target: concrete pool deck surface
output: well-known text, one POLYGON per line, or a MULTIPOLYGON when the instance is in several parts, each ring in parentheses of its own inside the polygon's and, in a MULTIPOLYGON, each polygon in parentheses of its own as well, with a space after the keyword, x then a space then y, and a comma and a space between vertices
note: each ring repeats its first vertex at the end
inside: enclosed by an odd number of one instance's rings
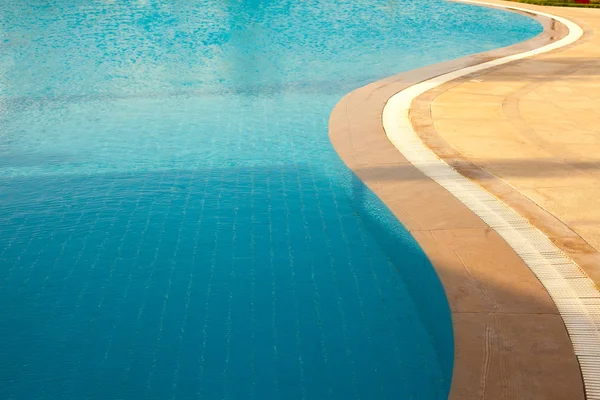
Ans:
MULTIPOLYGON (((521 44, 391 77, 356 90, 344 98, 333 111, 330 122, 330 137, 340 156, 362 181, 382 199, 418 241, 433 263, 444 285, 452 313, 455 335, 455 366, 450 398, 456 399, 489 399, 512 398, 535 399, 584 399, 584 391, 579 365, 562 319, 549 295, 531 271, 501 237, 451 194, 411 165, 388 140, 381 124, 383 106, 392 95, 425 79, 481 62, 539 47, 566 35, 563 26, 545 20, 545 32, 536 38, 521 44)), ((535 60, 571 52, 568 66, 572 67, 594 60, 594 31, 600 31, 597 25, 600 10, 547 8, 518 4, 519 7, 545 11, 574 20, 585 28, 585 35, 579 42, 555 52, 516 62, 449 83, 418 98, 411 113, 412 122, 422 139, 443 159, 496 195, 531 221, 577 262, 597 283, 598 252, 559 216, 537 205, 519 190, 475 165, 471 157, 477 147, 472 144, 478 138, 481 147, 490 151, 480 159, 499 157, 501 151, 485 143, 488 136, 502 135, 502 128, 493 128, 500 113, 492 104, 485 120, 474 118, 484 115, 477 110, 499 100, 501 112, 504 99, 530 82, 538 84, 561 79, 549 65, 542 69, 545 79, 540 79, 540 65, 530 66, 535 60), (473 93, 469 86, 485 83, 487 74, 500 74, 503 69, 510 74, 510 80, 494 79, 483 90, 473 93), (455 125, 464 118, 473 124, 470 137, 461 141, 463 125, 455 125), (455 129, 437 133, 438 120, 453 122, 455 129), (452 147, 454 139, 467 144, 471 153, 463 154, 452 147), (450 89, 457 89, 452 98, 436 103, 436 98, 450 89), (460 84, 466 85, 469 90, 460 90, 460 84), (514 70, 522 63, 524 70, 514 70)), ((533 157, 519 146, 505 149, 506 158, 519 156, 530 183, 538 176, 530 171, 533 157)), ((547 156, 546 165, 552 165, 554 173, 560 169, 559 161, 547 156)), ((578 79, 594 82, 594 73, 578 74, 578 79)), ((569 134, 563 127, 554 135, 569 134)), ((532 170, 543 175, 543 169, 538 166, 532 170)), ((546 113, 550 121, 558 114, 546 113)), ((536 115, 543 121, 543 108, 536 115)), ((552 181, 551 173, 546 172, 546 180, 552 181)), ((599 210, 588 210, 591 215, 599 210)))
POLYGON ((470 176, 526 216, 577 262, 597 284, 600 280, 600 122, 600 9, 552 8, 550 12, 568 18, 583 27, 586 33, 580 41, 563 49, 534 57, 474 76, 451 82, 423 95, 414 105, 416 117, 425 127, 433 128, 437 135, 429 135, 429 146, 443 157, 468 160, 487 173, 470 176))

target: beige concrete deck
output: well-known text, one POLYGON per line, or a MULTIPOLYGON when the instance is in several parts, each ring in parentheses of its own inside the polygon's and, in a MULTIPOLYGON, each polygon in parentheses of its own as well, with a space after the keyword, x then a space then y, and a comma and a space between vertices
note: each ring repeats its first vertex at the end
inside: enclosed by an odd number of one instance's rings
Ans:
MULTIPOLYGON (((381 121, 383 107, 390 97, 411 85, 437 75, 492 59, 539 47, 565 35, 564 26, 545 20, 545 32, 537 38, 515 46, 425 68, 385 79, 359 89, 345 96, 331 113, 330 138, 339 155, 364 183, 381 198, 417 240, 431 260, 444 286, 451 308, 455 338, 455 362, 450 399, 504 399, 577 400, 585 397, 578 363, 561 317, 546 291, 524 263, 500 237, 447 191, 412 166, 387 139, 381 121)), ((486 146, 483 139, 494 135, 502 136, 503 126, 491 127, 497 122, 502 125, 504 98, 526 86, 519 81, 530 73, 532 83, 543 83, 555 77, 554 64, 570 65, 590 62, 595 35, 587 17, 593 20, 600 10, 564 9, 566 13, 576 13, 574 20, 587 28, 584 38, 570 49, 582 46, 582 52, 570 55, 568 62, 531 66, 531 61, 520 62, 530 70, 515 71, 513 63, 503 68, 514 74, 509 81, 499 81, 473 93, 471 86, 488 81, 478 82, 459 82, 466 90, 461 91, 456 82, 448 84, 439 91, 428 92, 415 102, 411 115, 413 124, 425 142, 442 157, 466 175, 478 181, 546 231, 552 233, 551 237, 590 271, 594 270, 597 252, 570 228, 501 179, 480 168, 469 160, 472 153, 462 154, 451 145, 456 141, 466 145, 473 138, 478 138, 480 149, 492 149, 476 160, 497 160, 499 145, 486 146), (467 140, 461 139, 462 128, 471 124, 472 133, 467 140), (472 119, 473 115, 481 116, 480 109, 489 110, 485 122, 472 119), (452 98, 444 100, 440 95, 456 88, 452 98), (445 130, 451 122, 455 128, 445 130)), ((540 177, 550 182, 560 167, 550 168, 560 161, 543 158, 551 163, 533 165, 537 158, 508 139, 511 149, 504 149, 506 170, 532 184, 540 177)), ((595 75, 588 70, 576 77, 594 81, 595 75)), ((563 9, 553 8, 548 11, 562 15, 563 9)))
MULTIPOLYGON (((422 96, 415 104, 415 117, 421 125, 432 126, 439 136, 434 144, 435 133, 422 135, 443 159, 468 160, 483 170, 476 174, 471 171, 471 177, 509 204, 550 237, 581 266, 596 283, 600 282, 600 146, 600 34, 600 9, 562 8, 550 8, 549 12, 568 18, 583 27, 586 32, 582 40, 563 49, 510 64, 485 73, 452 82, 422 96)), ((529 8, 537 7, 519 4, 529 8)))

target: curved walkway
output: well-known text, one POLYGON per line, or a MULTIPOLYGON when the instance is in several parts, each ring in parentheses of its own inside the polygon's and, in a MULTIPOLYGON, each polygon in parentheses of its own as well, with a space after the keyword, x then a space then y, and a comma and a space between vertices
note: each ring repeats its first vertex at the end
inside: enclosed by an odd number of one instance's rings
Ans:
POLYGON ((488 173, 471 176, 496 195, 501 197, 548 235, 583 268, 596 282, 600 282, 600 134, 600 9, 553 8, 549 11, 572 20, 585 28, 585 36, 572 46, 510 64, 476 76, 468 76, 441 86, 423 95, 413 104, 414 120, 435 130, 421 131, 429 146, 445 159, 468 160, 488 173))
MULTIPOLYGON (((579 366, 561 318, 547 293, 528 268, 500 236, 449 193, 410 164, 388 141, 381 125, 381 112, 387 100, 397 92, 431 77, 496 58, 538 47, 564 35, 564 26, 545 20, 545 33, 534 40, 512 47, 426 68, 386 79, 364 87, 346 96, 333 111, 330 123, 330 137, 339 154, 349 166, 388 206, 408 228, 430 257, 445 287, 452 311, 455 334, 455 365, 451 398, 470 399, 520 398, 533 399, 580 399, 584 397, 579 366)), ((416 129, 439 154, 455 157, 457 153, 435 133, 435 123, 428 117, 429 92, 417 101, 412 121, 416 129)), ((458 164, 468 164, 466 158, 459 157, 458 164)), ((587 41, 592 33, 588 30, 583 40, 587 41)), ((470 165, 466 170, 475 171, 476 167, 470 165)))

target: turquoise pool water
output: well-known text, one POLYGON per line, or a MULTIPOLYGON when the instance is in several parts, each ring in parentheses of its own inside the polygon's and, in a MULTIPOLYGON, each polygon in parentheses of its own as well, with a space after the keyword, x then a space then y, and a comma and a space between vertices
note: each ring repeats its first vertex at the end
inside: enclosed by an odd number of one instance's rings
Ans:
POLYGON ((413 239, 380 202, 343 165, 329 143, 327 125, 330 110, 344 94, 368 82, 401 71, 521 41, 542 31, 538 23, 514 14, 439 1, 377 0, 191 0, 4 0, 0 5, 0 399, 207 399, 444 399, 449 388, 452 365, 452 329, 446 299, 430 264, 413 239))

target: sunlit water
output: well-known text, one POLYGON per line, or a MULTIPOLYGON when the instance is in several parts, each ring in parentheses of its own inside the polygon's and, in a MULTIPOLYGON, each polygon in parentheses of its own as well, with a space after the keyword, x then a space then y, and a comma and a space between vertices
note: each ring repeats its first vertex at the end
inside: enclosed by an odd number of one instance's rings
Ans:
POLYGON ((431 266, 412 238, 381 203, 345 168, 328 141, 327 121, 331 109, 344 94, 368 82, 405 70, 521 41, 541 32, 541 26, 524 17, 483 8, 429 0, 206 0, 3 0, 0 5, 0 399, 263 399, 444 399, 448 392, 452 366, 452 330, 446 299, 431 266))

